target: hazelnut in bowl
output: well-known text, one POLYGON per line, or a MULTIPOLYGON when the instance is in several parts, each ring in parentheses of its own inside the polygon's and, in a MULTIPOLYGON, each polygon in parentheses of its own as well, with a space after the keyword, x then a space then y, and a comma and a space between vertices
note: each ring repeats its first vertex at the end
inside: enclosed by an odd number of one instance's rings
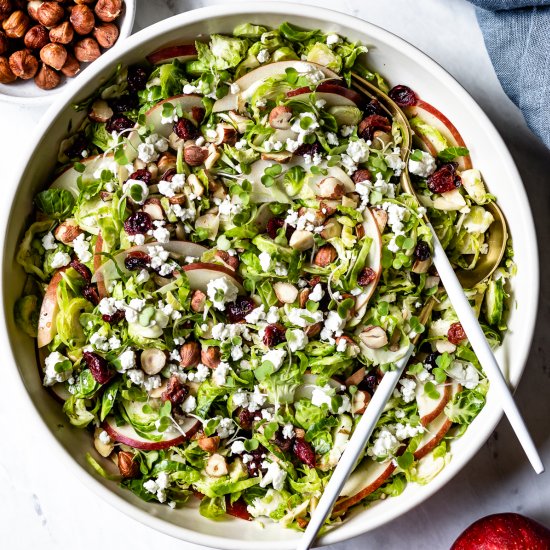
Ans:
POLYGON ((72 0, 64 2, 33 0, 27 2, 19 0, 0 0, 0 98, 4 101, 27 104, 46 104, 89 64, 110 48, 119 40, 131 34, 135 13, 135 0, 72 0))

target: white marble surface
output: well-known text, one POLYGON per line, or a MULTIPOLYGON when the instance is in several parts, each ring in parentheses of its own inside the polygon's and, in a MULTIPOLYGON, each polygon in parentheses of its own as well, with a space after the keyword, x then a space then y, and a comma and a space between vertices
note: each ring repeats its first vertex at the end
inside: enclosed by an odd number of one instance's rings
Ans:
MULTIPOLYGON (((4 390, 0 403, 0 432, 6 435, 0 447, 0 547, 11 550, 24 550, 36 547, 42 550, 89 550, 106 547, 119 548, 186 548, 198 550, 198 546, 181 542, 150 530, 109 507, 75 479, 66 475, 63 464, 55 462, 43 434, 33 426, 24 404, 15 402, 9 390, 13 369, 3 363, 2 386, 4 390)), ((366 19, 403 37, 426 52, 453 74, 485 109, 505 138, 521 171, 533 208, 538 230, 543 274, 547 272, 550 229, 547 210, 550 204, 549 153, 527 130, 519 113, 501 90, 485 50, 472 7, 463 0, 339 0, 317 0, 306 3, 334 8, 366 19)), ((488 442, 471 463, 448 485, 422 506, 388 525, 362 537, 334 546, 331 550, 354 550, 374 548, 446 549, 462 529, 480 516, 501 511, 518 511, 550 524, 550 472, 537 477, 531 470, 504 420, 488 442)), ((539 323, 527 369, 517 393, 518 400, 546 462, 550 468, 550 398, 550 366, 547 362, 550 346, 545 331, 549 321, 550 285, 543 275, 539 323)), ((0 102, 0 158, 2 169, 2 186, 10 185, 10 162, 25 145, 26 136, 42 113, 42 109, 17 107, 0 102)), ((138 0, 136 30, 178 12, 220 2, 212 0, 138 0)))

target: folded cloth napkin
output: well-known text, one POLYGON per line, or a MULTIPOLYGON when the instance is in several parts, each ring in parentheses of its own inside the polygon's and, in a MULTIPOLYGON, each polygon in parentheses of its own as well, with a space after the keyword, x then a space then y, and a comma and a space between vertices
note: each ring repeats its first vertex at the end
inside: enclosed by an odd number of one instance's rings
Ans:
POLYGON ((477 7, 476 12, 488 52, 504 91, 521 110, 530 128, 550 147, 550 0, 469 0, 477 7))

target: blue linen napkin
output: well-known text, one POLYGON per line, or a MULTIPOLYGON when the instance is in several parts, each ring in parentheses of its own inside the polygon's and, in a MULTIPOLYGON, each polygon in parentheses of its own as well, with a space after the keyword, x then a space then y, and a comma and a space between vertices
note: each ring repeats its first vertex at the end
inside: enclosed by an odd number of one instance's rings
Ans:
POLYGON ((510 98, 521 110, 530 128, 542 139, 546 146, 550 148, 550 0, 470 0, 476 7, 476 15, 482 31, 487 49, 503 89, 510 98))

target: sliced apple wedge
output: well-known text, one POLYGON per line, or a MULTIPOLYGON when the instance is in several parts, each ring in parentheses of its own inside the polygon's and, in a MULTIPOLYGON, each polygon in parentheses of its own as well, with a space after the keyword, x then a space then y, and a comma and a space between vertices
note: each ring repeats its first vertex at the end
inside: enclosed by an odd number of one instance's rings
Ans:
POLYGON ((207 286, 209 282, 216 279, 227 278, 239 289, 239 293, 244 294, 245 292, 240 279, 235 275, 235 271, 219 264, 205 263, 199 263, 186 264, 183 269, 188 277, 191 289, 206 292, 207 286))
POLYGON ((139 435, 129 423, 122 426, 117 426, 114 417, 108 417, 102 425, 103 428, 114 441, 142 450, 159 450, 178 445, 191 437, 197 432, 201 425, 200 421, 190 417, 185 420, 178 431, 171 430, 169 434, 168 433, 155 431, 149 433, 153 436, 162 438, 158 441, 152 441, 139 435))
POLYGON ((167 138, 172 132, 173 123, 162 123, 162 115, 163 109, 166 104, 171 104, 174 108, 181 109, 183 112, 190 113, 193 108, 203 108, 202 100, 201 96, 194 94, 181 94, 181 95, 170 97, 158 103, 148 111, 145 114, 146 125, 153 127, 153 132, 167 138))
POLYGON ((381 486, 391 475, 396 467, 391 460, 383 462, 376 462, 367 456, 353 472, 346 482, 338 499, 333 509, 332 516, 338 516, 344 514, 348 509, 358 503, 381 486))
POLYGON ((104 169, 112 172, 116 175, 121 170, 127 170, 119 165, 114 160, 113 154, 106 155, 97 155, 78 161, 85 168, 82 172, 75 170, 74 165, 67 168, 54 180, 50 187, 53 188, 64 189, 71 192, 76 197, 80 194, 77 181, 80 176, 84 182, 87 179, 98 179, 93 175, 97 172, 101 173, 104 169))
POLYGON ((428 425, 439 416, 450 399, 452 394, 452 385, 447 382, 435 386, 440 396, 435 400, 425 393, 425 383, 417 382, 415 391, 416 393, 416 400, 418 408, 418 414, 420 417, 422 425, 426 426, 428 425))
POLYGON ((146 244, 132 247, 116 255, 113 259, 101 264, 101 255, 98 254, 98 246, 96 241, 96 255, 94 258, 94 266, 95 272, 91 281, 105 286, 111 281, 120 278, 119 270, 125 273, 129 273, 125 266, 125 260, 129 253, 134 252, 143 252, 148 253, 149 248, 153 246, 160 246, 172 254, 182 258, 193 258, 200 259, 202 255, 207 249, 203 246, 195 243, 184 241, 170 241, 166 243, 153 242, 146 244))
POLYGON ((339 75, 326 67, 315 63, 296 60, 290 60, 288 61, 282 61, 260 66, 241 77, 235 83, 239 88, 239 92, 235 94, 231 93, 216 101, 213 107, 213 112, 217 112, 235 110, 240 110, 248 98, 250 98, 254 90, 262 84, 266 79, 279 75, 284 75, 286 70, 292 68, 303 74, 309 71, 321 70, 327 79, 340 79, 339 75))
POLYGON ((183 44, 181 45, 176 45, 164 47, 146 56, 146 59, 152 64, 168 63, 176 60, 183 62, 195 59, 197 56, 197 51, 194 44, 183 44))
MULTIPOLYGON (((338 106, 351 106, 356 107, 365 104, 361 95, 352 90, 340 85, 327 83, 322 83, 316 88, 315 93, 317 100, 325 100, 325 107, 338 106)), ((303 99, 308 97, 313 92, 308 86, 287 92, 287 98, 298 99, 303 99)))
POLYGON ((57 333, 56 318, 59 311, 57 296, 58 285, 62 280, 62 275, 66 268, 62 268, 55 273, 47 286, 41 306, 38 323, 37 338, 37 344, 38 348, 42 348, 50 343, 57 333))
MULTIPOLYGON (((419 99, 416 105, 403 108, 409 120, 417 117, 432 129, 432 131, 427 131, 421 125, 415 124, 413 119, 411 125, 415 133, 415 137, 424 145, 424 149, 434 156, 447 147, 466 147, 464 140, 456 128, 447 117, 434 107, 428 103, 419 99)), ((468 169, 472 167, 471 157, 469 155, 456 158, 460 170, 468 169)))

